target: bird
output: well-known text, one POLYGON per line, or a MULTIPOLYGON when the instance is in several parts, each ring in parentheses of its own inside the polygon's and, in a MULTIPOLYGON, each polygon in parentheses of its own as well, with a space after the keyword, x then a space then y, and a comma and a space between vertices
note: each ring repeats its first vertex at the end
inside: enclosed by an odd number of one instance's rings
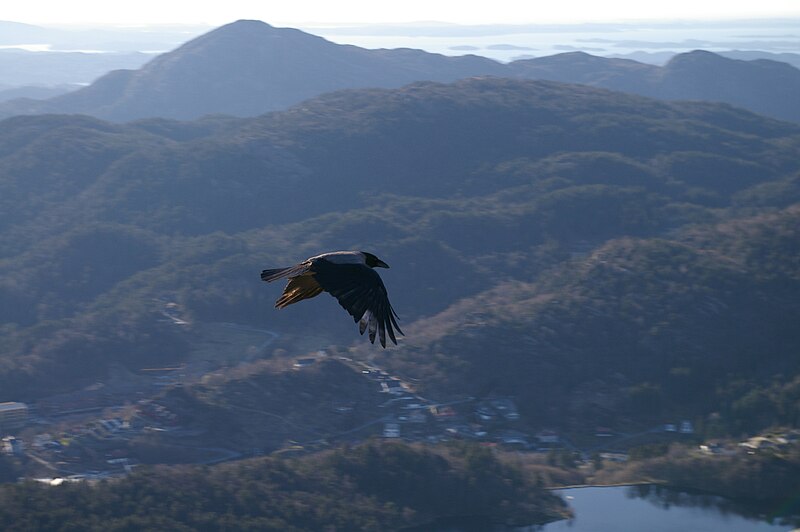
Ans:
POLYGON ((381 278, 373 268, 390 268, 387 264, 371 253, 360 251, 335 251, 313 256, 293 266, 274 269, 266 269, 261 272, 261 280, 268 282, 286 278, 288 282, 282 294, 275 304, 275 308, 280 309, 303 300, 312 298, 325 291, 337 299, 339 303, 354 319, 359 325, 359 331, 362 336, 368 328, 370 342, 374 344, 377 333, 382 348, 386 348, 386 334, 396 346, 397 342, 394 330, 401 335, 405 335, 397 324, 398 316, 390 304, 387 291, 381 278))

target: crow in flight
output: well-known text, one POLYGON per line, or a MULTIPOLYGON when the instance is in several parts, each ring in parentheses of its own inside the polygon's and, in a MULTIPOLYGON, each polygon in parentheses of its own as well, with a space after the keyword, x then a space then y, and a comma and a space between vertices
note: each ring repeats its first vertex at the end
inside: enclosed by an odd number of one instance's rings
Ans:
POLYGON ((388 268, 389 266, 374 255, 363 251, 338 251, 318 255, 307 259, 297 265, 285 268, 262 270, 261 280, 269 282, 288 277, 288 284, 274 306, 279 309, 302 300, 314 297, 325 291, 335 297, 339 303, 359 324, 359 332, 363 335, 368 327, 370 341, 374 343, 377 331, 382 347, 386 347, 386 332, 394 344, 397 344, 394 330, 403 335, 396 321, 397 315, 390 304, 386 289, 379 275, 373 268, 379 267, 388 268))

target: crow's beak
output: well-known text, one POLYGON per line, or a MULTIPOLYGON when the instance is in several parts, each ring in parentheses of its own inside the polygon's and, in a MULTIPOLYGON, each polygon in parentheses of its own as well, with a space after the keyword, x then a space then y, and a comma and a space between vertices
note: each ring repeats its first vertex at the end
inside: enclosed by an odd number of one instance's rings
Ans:
POLYGON ((389 268, 389 265, 379 259, 378 259, 375 265, 375 267, 389 268))

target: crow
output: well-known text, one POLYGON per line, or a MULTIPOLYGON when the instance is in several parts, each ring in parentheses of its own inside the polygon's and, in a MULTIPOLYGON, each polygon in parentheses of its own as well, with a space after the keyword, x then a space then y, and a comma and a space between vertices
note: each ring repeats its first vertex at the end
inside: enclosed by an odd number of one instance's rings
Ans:
POLYGON ((359 331, 362 336, 368 327, 370 343, 374 343, 377 332, 382 347, 386 348, 386 333, 396 346, 395 328, 399 334, 404 335, 397 323, 398 317, 388 299, 387 291, 380 277, 374 267, 390 268, 387 264, 370 253, 359 251, 336 251, 313 256, 292 267, 265 270, 261 271, 261 280, 269 282, 288 277, 288 283, 281 296, 276 302, 275 307, 281 309, 296 302, 314 297, 325 291, 335 297, 339 303, 359 324, 359 331))

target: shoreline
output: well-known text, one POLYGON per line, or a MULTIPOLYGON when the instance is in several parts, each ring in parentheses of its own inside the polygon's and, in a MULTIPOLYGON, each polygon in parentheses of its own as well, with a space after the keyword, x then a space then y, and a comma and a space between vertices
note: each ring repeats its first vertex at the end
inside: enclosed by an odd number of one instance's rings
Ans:
POLYGON ((603 484, 578 484, 562 486, 545 487, 544 489, 548 491, 552 491, 570 489, 588 488, 617 487, 648 485, 654 485, 667 486, 664 483, 652 480, 644 480, 640 481, 636 481, 615 483, 603 484))

